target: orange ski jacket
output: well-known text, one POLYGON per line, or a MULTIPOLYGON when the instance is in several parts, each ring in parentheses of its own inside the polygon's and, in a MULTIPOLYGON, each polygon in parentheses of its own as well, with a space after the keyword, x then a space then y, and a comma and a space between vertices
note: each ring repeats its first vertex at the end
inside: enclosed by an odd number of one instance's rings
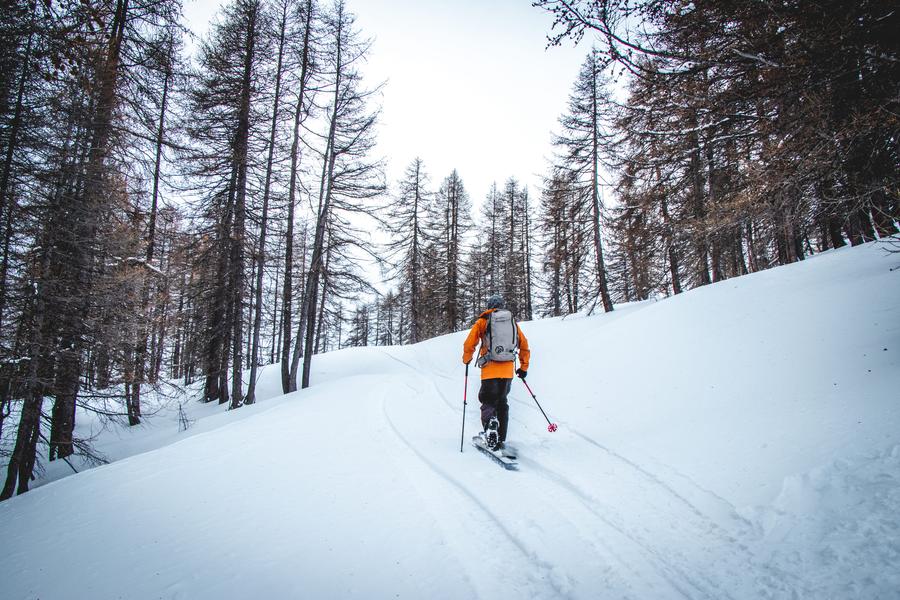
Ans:
MULTIPOLYGON (((485 333, 488 322, 488 315, 496 309, 490 309, 483 312, 472 327, 464 343, 463 363, 467 363, 472 360, 476 347, 481 341, 485 333)), ((490 361, 481 368, 481 380, 502 378, 513 379, 515 370, 514 361, 490 361)), ((527 339, 517 323, 520 369, 527 371, 530 360, 530 351, 527 339)), ((487 349, 482 345, 479 353, 479 357, 487 353, 487 349)))

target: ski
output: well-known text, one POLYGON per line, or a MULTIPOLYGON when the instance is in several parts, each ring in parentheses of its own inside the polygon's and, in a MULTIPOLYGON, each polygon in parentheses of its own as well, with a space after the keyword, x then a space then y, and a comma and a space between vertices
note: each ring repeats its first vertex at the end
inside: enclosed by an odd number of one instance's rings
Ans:
POLYGON ((473 445, 481 452, 489 457, 505 469, 510 470, 517 470, 518 466, 515 454, 509 451, 492 451, 486 446, 482 437, 479 435, 472 438, 473 445))

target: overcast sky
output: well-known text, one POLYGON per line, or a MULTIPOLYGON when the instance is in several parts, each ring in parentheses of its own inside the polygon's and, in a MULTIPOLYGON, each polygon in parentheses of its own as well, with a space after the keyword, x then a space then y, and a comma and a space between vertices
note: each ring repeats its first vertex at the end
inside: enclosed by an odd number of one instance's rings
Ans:
MULTIPOLYGON (((546 49, 546 36, 552 23, 552 15, 531 6, 531 0, 348 0, 347 5, 357 16, 357 25, 364 35, 375 39, 365 74, 371 82, 385 81, 378 149, 388 162, 388 182, 393 186, 413 157, 421 156, 435 188, 456 167, 475 205, 479 205, 495 180, 501 187, 510 175, 529 185, 534 199, 550 152, 550 135, 566 105, 568 95, 588 48, 587 43, 546 49)), ((204 36, 209 20, 223 2, 219 0, 185 0, 185 15, 189 28, 204 36)))

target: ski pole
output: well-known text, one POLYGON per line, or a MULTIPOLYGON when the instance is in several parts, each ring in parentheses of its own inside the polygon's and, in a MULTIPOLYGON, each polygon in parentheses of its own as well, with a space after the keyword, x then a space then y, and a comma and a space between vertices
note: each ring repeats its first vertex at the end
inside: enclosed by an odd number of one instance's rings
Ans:
POLYGON ((465 415, 467 403, 466 399, 467 397, 467 392, 468 370, 469 366, 466 362, 465 376, 464 395, 464 404, 463 417, 461 437, 460 448, 460 452, 463 452, 464 433, 465 425, 465 415))
POLYGON ((557 429, 557 424, 551 422, 544 411, 530 387, 527 383, 524 378, 520 377, 520 378, 525 385, 538 407, 541 411, 548 423, 548 432, 555 432, 557 429))

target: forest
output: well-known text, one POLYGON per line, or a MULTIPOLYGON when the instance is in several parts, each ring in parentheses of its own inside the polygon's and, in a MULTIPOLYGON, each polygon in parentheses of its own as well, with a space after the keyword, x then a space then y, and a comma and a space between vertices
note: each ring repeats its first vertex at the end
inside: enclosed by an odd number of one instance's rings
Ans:
POLYGON ((0 19, 0 446, 6 470, 1 500, 26 491, 42 464, 77 454, 102 461, 75 432, 76 414, 90 410, 126 427, 141 424, 148 397, 194 386, 199 400, 235 409, 254 403, 258 367, 279 362, 284 393, 308 387, 314 355, 349 346, 410 344, 469 327, 490 294, 500 293, 520 320, 615 309, 616 304, 657 298, 899 233, 900 207, 900 15, 895 2, 584 0, 537 0, 532 9, 547 16, 547 47, 592 41, 552 136, 554 152, 540 189, 531 189, 513 174, 498 173, 498 184, 472 198, 460 172, 429 173, 426 156, 414 159, 398 181, 388 181, 376 147, 380 86, 364 78, 372 41, 358 25, 348 0, 226 0, 206 35, 199 39, 183 24, 181 0, 3 0, 0 19))

